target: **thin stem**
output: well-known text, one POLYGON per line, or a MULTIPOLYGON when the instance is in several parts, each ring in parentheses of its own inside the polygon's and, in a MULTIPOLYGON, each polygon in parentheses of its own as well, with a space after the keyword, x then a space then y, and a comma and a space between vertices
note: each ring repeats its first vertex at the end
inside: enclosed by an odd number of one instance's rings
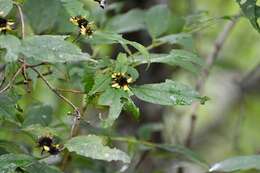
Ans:
POLYGON ((67 89, 57 88, 56 90, 60 92, 65 92, 77 94, 86 94, 82 91, 70 89, 67 89))
POLYGON ((14 4, 17 8, 18 10, 21 23, 21 27, 22 39, 26 38, 25 37, 25 28, 24 17, 21 6, 19 5, 21 4, 15 3, 14 4))
POLYGON ((0 89, 0 94, 4 92, 10 88, 12 87, 12 85, 19 74, 23 71, 24 67, 24 65, 22 65, 16 72, 7 85, 1 90, 0 89))

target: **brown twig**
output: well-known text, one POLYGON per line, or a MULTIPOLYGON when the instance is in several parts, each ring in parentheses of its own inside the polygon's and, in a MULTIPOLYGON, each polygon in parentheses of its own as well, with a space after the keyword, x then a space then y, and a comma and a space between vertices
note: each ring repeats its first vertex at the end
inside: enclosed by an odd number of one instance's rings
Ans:
MULTIPOLYGON (((209 76, 210 71, 212 68, 214 64, 217 59, 220 52, 223 47, 224 44, 231 31, 234 27, 237 22, 237 21, 241 14, 240 14, 236 16, 225 25, 223 30, 218 36, 214 43, 213 49, 207 57, 206 59, 206 63, 205 67, 202 71, 202 73, 196 84, 196 89, 201 95, 203 92, 203 90, 205 86, 205 84, 209 76)), ((196 126, 197 118, 197 112, 200 105, 198 102, 196 102, 192 104, 190 114, 191 119, 190 122, 190 127, 187 138, 186 137, 185 145, 190 148, 192 146, 192 142, 196 126)), ((183 166, 178 168, 178 173, 180 173, 184 172, 183 166)))
POLYGON ((10 88, 11 88, 13 83, 17 77, 22 71, 24 67, 24 65, 22 65, 22 67, 21 65, 17 71, 16 71, 14 75, 6 86, 1 90, 0 89, 0 94, 4 92, 10 88))
POLYGON ((13 4, 17 7, 18 10, 21 23, 21 29, 22 35, 22 39, 24 39, 25 35, 25 30, 24 17, 20 4, 16 3, 13 4))
POLYGON ((67 89, 57 88, 56 90, 60 92, 64 92, 78 94, 86 94, 82 91, 70 89, 67 89))

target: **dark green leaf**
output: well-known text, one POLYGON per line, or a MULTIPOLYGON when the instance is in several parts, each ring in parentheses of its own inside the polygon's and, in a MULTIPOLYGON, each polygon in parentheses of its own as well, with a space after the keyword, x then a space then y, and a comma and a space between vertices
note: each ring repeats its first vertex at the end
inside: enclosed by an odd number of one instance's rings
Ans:
POLYGON ((5 17, 7 14, 8 16, 8 14, 12 9, 13 8, 13 4, 12 0, 0 0, 0 16, 1 16, 5 17))
POLYGON ((91 60, 88 53, 82 53, 80 49, 72 43, 65 41, 63 36, 58 36, 44 35, 42 36, 37 36, 27 37, 23 42, 22 53, 27 59, 31 59, 41 61, 55 63, 83 61, 86 61, 91 60))
POLYGON ((94 159, 109 161, 121 161, 125 163, 130 163, 130 159, 128 155, 120 150, 119 150, 115 148, 108 148, 110 147, 104 145, 104 143, 103 138, 98 136, 93 135, 89 135, 87 136, 81 136, 75 137, 68 141, 65 145, 66 149, 67 147, 70 152, 75 152, 80 155, 94 159))
POLYGON ((33 105, 28 108, 28 112, 26 113, 24 122, 23 123, 24 126, 27 126, 35 124, 39 124, 43 126, 47 126, 51 123, 52 119, 52 115, 53 111, 52 107, 48 105, 38 104, 34 104, 36 105, 33 105))
POLYGON ((167 31, 169 26, 169 22, 171 13, 167 6, 165 5, 158 5, 151 8, 146 12, 145 17, 145 22, 147 26, 149 32, 153 38, 155 38, 161 35, 167 31))
POLYGON ((201 99, 196 91, 185 85, 181 84, 175 82, 170 80, 165 80, 167 81, 163 83, 153 84, 148 84, 140 86, 134 87, 132 89, 133 93, 140 99, 149 102, 156 104, 165 105, 189 105, 194 101, 200 101, 201 99))
POLYGON ((21 44, 19 39, 17 37, 10 35, 1 35, 0 38, 0 48, 5 49, 7 50, 5 50, 6 52, 4 58, 5 61, 8 62, 16 61, 18 58, 19 53, 21 44))
POLYGON ((32 0, 27 0, 24 5, 23 8, 23 10, 27 18, 36 34, 39 34, 51 30, 54 25, 57 19, 58 14, 61 6, 61 3, 57 0, 36 0, 38 1, 32 0))
POLYGON ((131 99, 127 99, 127 100, 124 104, 124 105, 123 109, 128 112, 130 112, 132 116, 135 120, 139 120, 140 116, 140 111, 139 109, 131 99))
POLYGON ((258 155, 253 155, 249 156, 242 156, 231 158, 215 164, 208 170, 211 172, 215 172, 213 171, 222 172, 231 172, 235 171, 252 169, 256 169, 260 170, 260 156, 258 155))
POLYGON ((22 151, 19 145, 18 145, 14 142, 2 140, 0 140, 0 148, 2 148, 6 151, 10 153, 22 153, 22 151))
POLYGON ((40 136, 45 136, 50 134, 56 136, 58 135, 56 130, 48 127, 44 127, 38 124, 34 124, 32 125, 31 125, 22 129, 23 131, 27 132, 32 135, 32 137, 36 139, 40 136))
POLYGON ((260 17, 260 6, 257 6, 257 0, 237 0, 237 2, 241 8, 246 17, 248 18, 255 29, 259 32, 260 32, 260 23, 259 25, 258 20, 260 17))
POLYGON ((123 33, 136 31, 138 30, 145 29, 145 26, 143 17, 145 13, 141 10, 137 9, 133 9, 126 13, 121 15, 116 16, 111 19, 106 26, 106 28, 107 30, 119 33, 123 33))

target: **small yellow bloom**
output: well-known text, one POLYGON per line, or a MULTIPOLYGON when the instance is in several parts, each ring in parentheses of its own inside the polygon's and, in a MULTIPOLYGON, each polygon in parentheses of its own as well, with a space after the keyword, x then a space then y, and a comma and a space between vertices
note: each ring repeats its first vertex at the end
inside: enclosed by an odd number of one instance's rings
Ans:
POLYGON ((125 73, 116 72, 111 75, 112 79, 112 85, 110 85, 114 88, 120 89, 121 87, 124 91, 128 91, 130 90, 129 88, 129 84, 133 82, 133 80, 130 76, 125 74, 125 73))

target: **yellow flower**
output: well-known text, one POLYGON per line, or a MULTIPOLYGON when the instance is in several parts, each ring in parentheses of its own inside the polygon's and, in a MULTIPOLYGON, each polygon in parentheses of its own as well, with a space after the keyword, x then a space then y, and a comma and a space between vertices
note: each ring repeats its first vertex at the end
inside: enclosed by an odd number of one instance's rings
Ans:
POLYGON ((0 17, 0 32, 2 33, 6 33, 8 31, 13 30, 14 22, 10 21, 9 21, 6 19, 0 17))
POLYGON ((110 85, 114 88, 123 89, 124 91, 128 91, 129 89, 129 84, 133 82, 133 79, 129 76, 124 73, 117 72, 115 73, 114 73, 111 75, 112 79, 112 85, 110 85))

